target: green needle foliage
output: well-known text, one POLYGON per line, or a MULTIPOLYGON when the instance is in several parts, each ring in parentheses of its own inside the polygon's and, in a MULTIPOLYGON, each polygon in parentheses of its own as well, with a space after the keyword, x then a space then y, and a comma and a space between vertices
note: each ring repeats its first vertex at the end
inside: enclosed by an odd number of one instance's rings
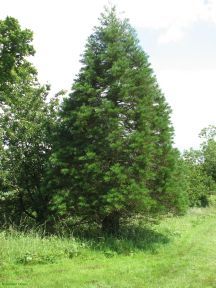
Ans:
POLYGON ((95 28, 94 32, 88 39, 82 59, 82 67, 73 85, 71 94, 64 102, 62 108, 58 139, 52 161, 56 169, 56 182, 62 189, 63 200, 66 204, 66 211, 72 215, 78 215, 101 223, 105 232, 112 232, 118 230, 119 218, 137 213, 146 213, 162 211, 181 211, 185 209, 186 202, 183 190, 184 183, 181 179, 181 169, 177 153, 172 146, 173 130, 170 120, 170 108, 160 90, 145 53, 140 46, 135 32, 127 20, 117 19, 115 8, 105 11, 100 20, 100 26, 95 28))

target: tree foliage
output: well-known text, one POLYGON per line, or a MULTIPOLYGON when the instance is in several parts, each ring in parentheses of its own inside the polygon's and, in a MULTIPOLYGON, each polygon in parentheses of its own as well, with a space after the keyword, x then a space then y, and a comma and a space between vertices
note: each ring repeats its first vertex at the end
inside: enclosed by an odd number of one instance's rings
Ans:
POLYGON ((216 182, 216 127, 212 125, 211 125, 208 127, 203 129, 200 134, 200 137, 203 138, 203 142, 201 146, 201 148, 203 155, 203 163, 204 169, 209 176, 216 182))
POLYGON ((1 168, 0 177, 1 181, 0 185, 1 191, 0 195, 1 207, 1 213, 13 221, 19 222, 23 215, 33 218, 38 222, 42 223, 48 219, 48 206, 51 193, 45 184, 46 172, 48 168, 49 164, 48 160, 51 153, 52 145, 52 135, 57 115, 56 110, 58 100, 54 99, 48 103, 47 98, 49 89, 40 85, 37 80, 36 70, 28 60, 27 57, 34 54, 34 50, 31 44, 32 38, 32 32, 28 30, 22 30, 17 20, 13 18, 9 17, 5 20, 0 22, 0 91, 1 95, 0 100, 1 107, 0 122, 1 168))
POLYGON ((12 100, 13 90, 18 81, 27 82, 35 80, 33 76, 36 75, 36 70, 32 65, 27 59, 28 56, 33 56, 35 52, 33 47, 31 43, 33 38, 33 34, 30 30, 21 28, 18 21, 12 17, 8 17, 4 20, 0 20, 0 102, 2 105, 2 101, 8 101, 12 100))
POLYGON ((190 206, 207 206, 209 203, 209 197, 216 192, 216 187, 216 132, 216 128, 213 124, 208 127, 203 129, 199 135, 202 140, 202 142, 199 149, 195 150, 191 148, 190 150, 184 152, 183 157, 186 168, 185 172, 187 176, 187 192, 189 199, 190 206))
POLYGON ((148 57, 141 47, 136 34, 129 22, 118 18, 115 8, 105 10, 100 19, 100 24, 89 37, 81 61, 82 67, 73 84, 71 93, 60 106, 58 96, 48 100, 49 86, 43 86, 38 82, 36 69, 27 58, 35 53, 32 43, 33 34, 30 30, 21 28, 17 20, 11 17, 0 21, 0 214, 18 224, 25 215, 40 224, 48 223, 51 228, 54 217, 60 218, 77 217, 81 220, 97 221, 106 232, 118 231, 120 219, 137 213, 152 214, 169 212, 176 213, 184 212, 187 207, 187 190, 192 206, 199 199, 206 175, 211 179, 215 179, 215 141, 210 136, 203 146, 202 163, 198 164, 187 157, 182 160, 177 149, 173 149, 173 128, 170 121, 171 110, 160 89, 153 71, 148 61, 148 57), (202 183, 198 190, 193 190, 194 181, 202 183), (189 178, 194 180, 189 183, 189 178))
POLYGON ((212 192, 212 190, 214 186, 214 182, 212 178, 206 171, 204 165, 203 166, 204 162, 203 154, 201 150, 197 150, 191 149, 189 150, 184 152, 183 156, 184 160, 186 177, 187 181, 187 185, 186 189, 188 196, 189 200, 189 204, 191 207, 196 206, 200 207, 207 206, 209 201, 208 202, 208 198, 212 192))
POLYGON ((88 39, 82 59, 82 67, 74 83, 70 96, 64 101, 60 116, 61 120, 55 154, 52 159, 55 169, 55 175, 59 177, 59 183, 63 188, 66 197, 67 211, 72 214, 85 216, 102 222, 105 229, 111 228, 118 224, 119 217, 139 212, 145 213, 168 210, 178 211, 185 207, 185 194, 179 187, 178 156, 172 145, 173 129, 170 122, 170 108, 160 90, 145 53, 141 48, 135 32, 127 20, 118 19, 114 8, 105 11, 100 20, 100 26, 96 27, 93 33, 88 39))

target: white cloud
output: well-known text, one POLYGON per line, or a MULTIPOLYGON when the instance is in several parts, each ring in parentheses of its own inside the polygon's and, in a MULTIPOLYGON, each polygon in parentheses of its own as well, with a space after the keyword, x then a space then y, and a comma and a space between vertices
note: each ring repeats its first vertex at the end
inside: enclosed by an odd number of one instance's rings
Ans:
POLYGON ((177 42, 183 39, 184 37, 184 32, 182 27, 176 26, 171 26, 171 27, 167 29, 164 33, 161 33, 158 39, 159 43, 162 43, 177 42))
POLYGON ((207 21, 212 23, 216 23, 216 0, 210 0, 207 2, 203 0, 135 0, 131 1, 117 0, 115 2, 124 10, 126 11, 125 15, 130 18, 133 25, 138 26, 144 28, 151 28, 159 31, 160 35, 158 41, 161 43, 176 42, 182 40, 187 31, 191 26, 199 21, 207 21))
POLYGON ((181 23, 184 25, 188 22, 193 21, 197 16, 198 12, 204 5, 202 0, 148 0, 136 0, 130 1, 116 0, 120 7, 125 8, 126 13, 134 24, 138 26, 146 28, 161 29, 167 28, 173 25, 181 23))
POLYGON ((157 78, 161 88, 165 95, 167 100, 171 106, 173 111, 172 115, 172 119, 175 129, 176 134, 175 141, 178 147, 182 150, 191 147, 198 147, 200 142, 198 135, 202 128, 209 126, 211 124, 215 125, 216 123, 215 115, 216 99, 216 90, 215 81, 216 70, 157 70, 157 78))

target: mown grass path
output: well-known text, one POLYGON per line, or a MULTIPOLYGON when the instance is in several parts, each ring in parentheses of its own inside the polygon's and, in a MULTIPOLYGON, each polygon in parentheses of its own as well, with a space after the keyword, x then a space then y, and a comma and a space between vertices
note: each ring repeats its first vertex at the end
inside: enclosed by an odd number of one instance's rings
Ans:
POLYGON ((51 264, 17 264, 12 262, 4 266, 0 273, 0 287, 27 287, 31 288, 42 287, 59 288, 63 287, 80 288, 115 288, 142 288, 146 287, 151 288, 169 287, 176 288, 191 288, 216 287, 216 208, 209 208, 205 209, 194 209, 187 215, 183 217, 165 219, 156 229, 170 240, 165 243, 156 242, 153 249, 138 250, 134 253, 127 256, 114 253, 108 256, 101 251, 97 251, 90 249, 84 249, 80 256, 70 259, 66 258, 62 258, 51 264))

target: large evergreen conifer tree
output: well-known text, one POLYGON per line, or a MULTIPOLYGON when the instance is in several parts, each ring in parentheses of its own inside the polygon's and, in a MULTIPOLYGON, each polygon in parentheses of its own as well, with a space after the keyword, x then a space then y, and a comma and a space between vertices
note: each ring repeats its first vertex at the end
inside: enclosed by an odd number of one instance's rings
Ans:
POLYGON ((67 209, 72 213, 101 221, 104 231, 111 232, 118 229, 119 219, 123 216, 138 212, 148 212, 169 209, 175 211, 183 208, 184 198, 180 186, 176 187, 175 182, 178 177, 176 153, 172 147, 173 130, 170 121, 170 109, 158 85, 145 53, 140 46, 135 32, 127 20, 117 19, 115 8, 105 10, 100 19, 100 26, 95 28, 94 32, 89 38, 81 61, 83 65, 73 85, 71 94, 64 102, 62 107, 58 146, 53 161, 60 172, 60 182, 67 196, 67 209))

